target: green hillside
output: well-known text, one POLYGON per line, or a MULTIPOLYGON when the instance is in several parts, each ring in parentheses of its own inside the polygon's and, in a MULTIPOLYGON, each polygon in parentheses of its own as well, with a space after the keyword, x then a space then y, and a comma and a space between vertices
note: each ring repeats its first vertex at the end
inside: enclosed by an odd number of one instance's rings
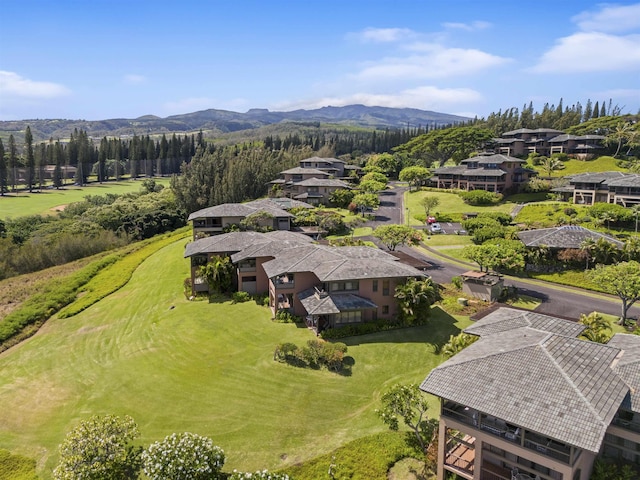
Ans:
POLYGON ((189 267, 182 255, 185 239, 162 249, 142 264, 125 287, 76 316, 64 319, 51 319, 34 337, 0 355, 0 448, 35 459, 41 476, 47 479, 56 463, 57 447, 67 431, 91 414, 129 414, 138 422, 142 436, 139 443, 146 445, 173 432, 189 431, 209 436, 228 453, 226 469, 281 468, 322 455, 349 441, 386 430, 374 413, 381 393, 394 383, 420 382, 431 368, 443 359, 433 354, 433 343, 441 343, 469 321, 460 322, 435 308, 434 325, 358 337, 349 342, 348 354, 354 358, 350 375, 297 368, 272 361, 274 345, 287 340, 301 345, 315 336, 308 329, 270 322, 270 311, 251 302, 242 304, 189 302, 182 295, 182 284, 189 267))

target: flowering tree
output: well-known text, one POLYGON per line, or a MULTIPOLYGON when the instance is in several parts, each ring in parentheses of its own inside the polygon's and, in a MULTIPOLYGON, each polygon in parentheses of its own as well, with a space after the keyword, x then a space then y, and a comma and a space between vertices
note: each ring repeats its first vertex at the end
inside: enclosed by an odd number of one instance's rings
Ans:
POLYGON ((209 480, 218 478, 225 460, 225 454, 221 448, 214 445, 211 439, 192 433, 186 432, 184 433, 175 433, 166 437, 163 441, 153 443, 142 455, 144 473, 151 479, 156 480, 209 480))
POLYGON ((266 470, 261 471, 257 471, 253 473, 247 472, 239 472, 235 470, 234 471, 228 480, 293 480, 286 474, 270 473, 266 470))
POLYGON ((67 434, 59 448, 60 454, 59 465, 53 470, 53 477, 57 480, 74 480, 80 478, 90 480, 121 480, 133 478, 137 478, 140 467, 140 448, 133 447, 130 442, 139 435, 137 425, 131 417, 127 416, 123 418, 111 415, 103 416, 93 416, 79 425, 67 434))

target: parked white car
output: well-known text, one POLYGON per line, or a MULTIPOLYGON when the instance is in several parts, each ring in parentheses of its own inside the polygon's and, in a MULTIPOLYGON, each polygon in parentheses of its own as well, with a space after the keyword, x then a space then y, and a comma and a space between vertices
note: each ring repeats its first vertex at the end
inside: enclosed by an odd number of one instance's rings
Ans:
POLYGON ((442 229, 439 223, 432 223, 430 227, 431 234, 432 233, 442 233, 442 229))

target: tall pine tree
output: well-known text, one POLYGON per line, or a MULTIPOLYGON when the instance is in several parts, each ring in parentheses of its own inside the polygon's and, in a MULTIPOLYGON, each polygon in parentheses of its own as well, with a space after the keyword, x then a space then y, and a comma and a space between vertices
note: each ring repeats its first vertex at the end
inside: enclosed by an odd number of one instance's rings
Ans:
POLYGON ((30 126, 27 126, 25 133, 26 164, 26 174, 25 176, 28 186, 30 194, 33 190, 35 175, 35 160, 33 146, 33 137, 31 131, 30 126))
POLYGON ((5 154, 4 147, 2 140, 0 138, 0 195, 3 196, 8 191, 7 184, 7 163, 4 154, 5 154))

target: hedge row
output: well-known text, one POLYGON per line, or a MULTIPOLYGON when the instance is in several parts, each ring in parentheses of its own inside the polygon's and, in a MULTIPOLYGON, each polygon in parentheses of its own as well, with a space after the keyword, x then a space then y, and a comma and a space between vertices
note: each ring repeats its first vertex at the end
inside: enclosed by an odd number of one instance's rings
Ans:
POLYGON ((324 339, 337 339, 360 335, 362 335, 401 328, 417 326, 428 323, 428 319, 424 319, 423 321, 414 320, 414 321, 405 323, 398 320, 391 321, 385 320, 380 320, 347 325, 335 328, 324 330, 320 333, 320 337, 324 339))

